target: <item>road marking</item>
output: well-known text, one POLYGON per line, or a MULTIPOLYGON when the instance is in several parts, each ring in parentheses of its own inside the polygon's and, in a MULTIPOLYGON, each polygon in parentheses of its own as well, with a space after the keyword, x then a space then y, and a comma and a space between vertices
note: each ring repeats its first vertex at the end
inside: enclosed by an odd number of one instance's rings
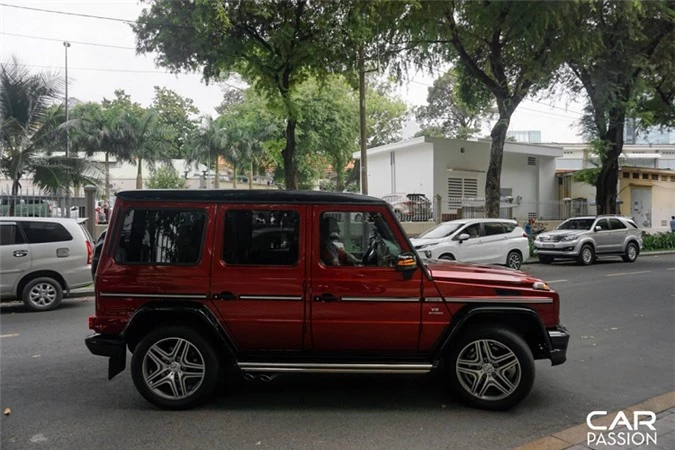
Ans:
POLYGON ((608 274, 604 276, 609 277, 628 275, 641 274, 645 273, 649 273, 652 271, 638 271, 634 272, 626 272, 622 273, 608 274))
POLYGON ((549 283, 553 283, 566 282, 569 280, 565 279, 562 279, 558 280, 553 280, 547 282, 549 283))
POLYGON ((670 271, 675 271, 675 267, 671 268, 668 268, 665 270, 670 271))
POLYGON ((0 338, 17 337, 19 336, 19 333, 15 333, 13 334, 8 334, 0 335, 0 338))

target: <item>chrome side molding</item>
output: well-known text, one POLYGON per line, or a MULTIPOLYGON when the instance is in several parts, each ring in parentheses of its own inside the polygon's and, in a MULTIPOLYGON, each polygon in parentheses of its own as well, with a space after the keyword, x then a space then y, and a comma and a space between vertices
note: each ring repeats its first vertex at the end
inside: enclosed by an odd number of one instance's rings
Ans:
POLYGON ((433 365, 429 363, 410 364, 406 363, 398 364, 394 363, 390 364, 362 364, 354 363, 346 364, 324 363, 275 363, 253 362, 238 362, 237 364, 240 370, 247 372, 286 373, 379 373, 406 374, 422 374, 429 373, 432 369, 433 365))

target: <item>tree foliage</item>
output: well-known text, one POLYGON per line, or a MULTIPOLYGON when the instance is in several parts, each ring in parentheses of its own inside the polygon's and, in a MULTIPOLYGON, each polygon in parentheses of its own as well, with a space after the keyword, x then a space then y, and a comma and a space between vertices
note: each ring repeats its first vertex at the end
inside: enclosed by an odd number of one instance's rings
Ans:
POLYGON ((404 123, 408 117, 408 108, 405 102, 396 95, 393 90, 394 85, 391 81, 387 80, 379 82, 370 81, 366 93, 366 117, 368 144, 370 148, 396 142, 401 140, 404 123))
POLYGON ((177 170, 172 165, 168 164, 157 167, 151 174, 146 183, 147 187, 150 189, 184 189, 187 187, 186 180, 180 176, 177 170))
POLYGON ((469 139, 474 137, 481 131, 483 122, 489 119, 494 112, 492 95, 483 84, 479 83, 464 71, 453 67, 434 81, 433 86, 428 89, 427 104, 417 108, 415 112, 417 120, 423 129, 417 134, 433 137, 443 137, 461 139, 469 139))
POLYGON ((618 180, 619 158, 623 148, 624 123, 629 116, 640 116, 642 125, 671 124, 675 113, 673 81, 675 77, 673 59, 675 52, 675 9, 672 2, 665 1, 639 2, 615 2, 604 0, 575 4, 579 24, 577 29, 580 45, 578 51, 570 52, 566 62, 576 78, 569 81, 574 91, 584 90, 587 95, 588 102, 582 124, 588 137, 598 142, 597 152, 601 163, 596 186, 596 202, 598 213, 616 213, 617 184, 618 180))
POLYGON ((166 143, 163 147, 164 156, 173 159, 178 159, 187 157, 187 152, 184 147, 187 137, 194 131, 197 126, 195 117, 199 112, 192 99, 179 95, 174 91, 165 87, 154 86, 154 97, 150 108, 155 111, 157 119, 157 125, 171 134, 166 136, 166 143))

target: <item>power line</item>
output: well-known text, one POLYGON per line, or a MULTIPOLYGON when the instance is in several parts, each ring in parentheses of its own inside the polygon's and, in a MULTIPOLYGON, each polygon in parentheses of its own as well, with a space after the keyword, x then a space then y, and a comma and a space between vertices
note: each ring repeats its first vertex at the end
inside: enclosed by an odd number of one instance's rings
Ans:
POLYGON ((88 42, 80 41, 75 41, 67 39, 59 39, 28 35, 20 34, 16 33, 12 33, 1 31, 0 34, 11 36, 26 38, 41 40, 58 42, 60 43, 66 40, 71 43, 76 44, 93 46, 111 48, 120 49, 137 50, 133 47, 123 46, 114 45, 110 44, 104 44, 88 42))
POLYGON ((44 9, 31 7, 0 3, 0 6, 19 9, 35 11, 47 13, 82 17, 95 19, 106 20, 130 24, 135 24, 135 21, 103 16, 94 15, 61 11, 44 9))

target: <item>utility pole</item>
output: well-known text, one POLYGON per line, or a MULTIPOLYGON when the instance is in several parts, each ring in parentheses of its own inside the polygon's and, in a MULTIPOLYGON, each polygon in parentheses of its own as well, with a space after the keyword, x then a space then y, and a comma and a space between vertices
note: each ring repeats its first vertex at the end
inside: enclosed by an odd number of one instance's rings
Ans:
MULTIPOLYGON (((65 50, 65 114, 67 123, 69 119, 69 112, 68 81, 68 49, 71 45, 68 41, 64 41, 63 43, 65 50)), ((68 159, 70 151, 70 145, 68 128, 66 128, 66 148, 65 155, 68 159)))
POLYGON ((361 193, 367 196, 368 192, 367 163, 367 141, 366 118, 366 98, 365 61, 364 50, 363 45, 359 47, 358 61, 359 69, 359 104, 360 126, 360 146, 361 154, 360 169, 361 175, 360 179, 361 185, 361 193))

